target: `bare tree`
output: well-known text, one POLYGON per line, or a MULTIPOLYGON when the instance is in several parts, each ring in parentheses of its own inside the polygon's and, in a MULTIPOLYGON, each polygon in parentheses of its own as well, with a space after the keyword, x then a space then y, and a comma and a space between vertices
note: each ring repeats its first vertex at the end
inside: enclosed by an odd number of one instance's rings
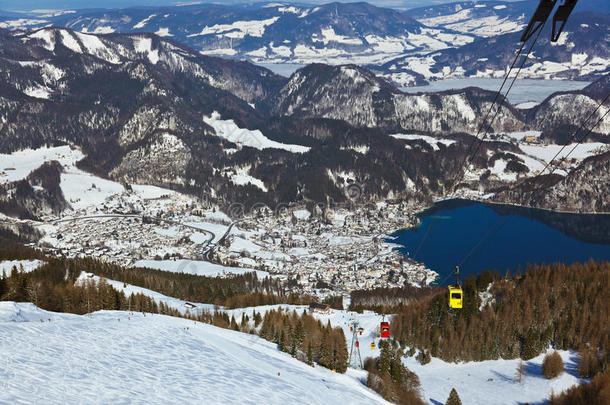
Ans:
POLYGON ((524 377, 525 377, 526 373, 525 366, 522 359, 520 359, 517 368, 515 376, 515 380, 519 383, 521 384, 524 377))

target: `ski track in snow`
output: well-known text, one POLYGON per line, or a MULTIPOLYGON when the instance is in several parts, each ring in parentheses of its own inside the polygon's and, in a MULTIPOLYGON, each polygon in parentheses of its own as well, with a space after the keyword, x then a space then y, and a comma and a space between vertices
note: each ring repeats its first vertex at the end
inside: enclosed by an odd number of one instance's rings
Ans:
MULTIPOLYGON (((9 353, 7 364, 15 362, 20 367, 0 375, 0 379, 8 389, 0 401, 13 402, 24 398, 35 399, 30 393, 45 393, 51 403, 75 399, 78 391, 71 392, 73 376, 90 375, 104 391, 99 398, 77 397, 82 402, 104 402, 121 399, 155 403, 181 401, 209 400, 248 403, 249 399, 260 401, 259 391, 254 393, 243 388, 235 389, 231 376, 239 376, 269 365, 257 357, 251 362, 248 356, 255 352, 278 359, 284 356, 291 361, 297 361, 277 351, 275 345, 253 336, 216 328, 212 326, 159 315, 130 314, 119 311, 101 311, 88 316, 52 313, 37 309, 32 304, 0 303, 0 323, 7 328, 0 328, 0 353, 9 353), (154 399, 135 387, 158 380, 161 375, 169 377, 156 389, 154 399), (212 397, 198 397, 201 381, 207 389, 215 390, 212 397), (65 398, 48 386, 60 386, 70 381, 65 398), (60 349, 76 342, 76 358, 60 349), (27 336, 16 352, 10 348, 12 341, 27 336), (184 381, 198 381, 198 389, 188 390, 184 381), (14 322, 27 322, 18 331, 14 333, 14 322), (218 339, 218 345, 203 343, 210 341, 210 335, 218 339), (29 384, 38 384, 37 389, 23 390, 29 384), (219 361, 223 363, 220 371, 212 364, 219 361), (46 378, 48 372, 50 377, 41 389, 40 382, 46 378), (223 346, 222 341, 237 344, 232 347, 223 346), (47 370, 58 366, 59 374, 47 370), (13 383, 23 380, 25 385, 13 383), (247 346, 245 355, 241 346, 247 346), (197 358, 203 352, 205 359, 197 358), (59 326, 64 319, 70 321, 59 326), (210 386, 209 379, 216 381, 210 386)), ((412 357, 403 359, 406 366, 420 377, 423 400, 443 404, 453 387, 473 404, 512 404, 544 401, 552 391, 558 393, 581 381, 577 376, 577 354, 570 351, 560 351, 567 370, 556 379, 548 380, 541 375, 542 354, 525 363, 526 375, 520 384, 514 378, 519 359, 476 362, 448 363, 436 358, 423 367, 412 357)), ((379 325, 383 316, 366 310, 363 314, 332 309, 327 314, 315 313, 315 317, 324 323, 343 328, 349 349, 352 342, 351 324, 356 321, 363 331, 357 334, 362 359, 379 356, 379 325), (375 350, 370 346, 375 341, 375 350)), ((292 387, 276 387, 283 392, 266 399, 263 403, 278 403, 296 397, 303 403, 320 403, 333 400, 335 394, 324 376, 326 390, 318 396, 302 396, 300 391, 293 397, 292 387)), ((140 292, 185 312, 184 302, 152 291, 114 281, 106 280, 113 286, 128 293, 140 292)), ((300 313, 307 310, 307 306, 291 305, 270 305, 226 310, 239 324, 244 314, 252 315, 254 310, 260 313, 279 308, 300 313)), ((294 366, 335 377, 346 378, 355 387, 362 389, 361 382, 367 376, 361 371, 351 368, 345 376, 333 374, 319 367, 314 370, 300 363, 294 366)), ((366 396, 350 398, 349 403, 370 403, 380 399, 365 391, 366 396)), ((276 368, 285 376, 287 366, 275 363, 270 368, 276 368)), ((265 376, 254 375, 262 381, 261 390, 267 390, 265 376)), ((192 303, 198 308, 213 310, 212 305, 192 303)), ((350 366, 358 368, 358 359, 354 357, 350 366)), ((306 384, 315 384, 315 378, 306 384)), ((392 323, 390 315, 385 318, 392 323)))
POLYGON ((277 350, 276 345, 253 336, 183 319, 165 316, 117 311, 102 311, 83 316, 51 313, 36 308, 31 304, 1 302, 0 307, 0 350, 3 366, 0 370, 0 403, 144 403, 148 404, 193 403, 283 404, 288 403, 320 404, 337 403, 359 404, 386 403, 383 399, 366 388, 360 380, 350 375, 341 375, 320 367, 313 368, 277 350))

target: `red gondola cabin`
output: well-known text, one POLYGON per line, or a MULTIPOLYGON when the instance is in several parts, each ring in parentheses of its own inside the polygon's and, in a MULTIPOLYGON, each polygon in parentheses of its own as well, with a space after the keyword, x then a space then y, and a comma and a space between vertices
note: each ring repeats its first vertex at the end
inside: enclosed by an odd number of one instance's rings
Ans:
POLYGON ((380 337, 383 338, 389 338, 390 336, 390 329, 389 322, 381 322, 380 327, 380 337))

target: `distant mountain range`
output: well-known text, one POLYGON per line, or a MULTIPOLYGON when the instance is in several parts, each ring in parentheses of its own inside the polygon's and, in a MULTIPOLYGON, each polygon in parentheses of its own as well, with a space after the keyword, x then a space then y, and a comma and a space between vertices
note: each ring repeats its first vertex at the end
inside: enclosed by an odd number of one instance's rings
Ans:
POLYGON ((425 53, 471 42, 475 37, 444 29, 427 28, 407 15, 395 10, 376 7, 366 3, 334 3, 313 7, 303 7, 276 3, 249 8, 212 5, 199 5, 179 7, 122 9, 95 11, 82 11, 55 16, 47 14, 31 20, 7 20, 0 24, 3 28, 24 27, 39 27, 49 24, 71 28, 83 32, 95 33, 132 32, 152 32, 188 45, 206 54, 231 57, 269 63, 285 62, 296 63, 326 62, 339 63, 375 63, 382 62, 406 53, 415 54, 425 53))
MULTIPOLYGON (((536 6, 532 2, 481 1, 477 2, 460 2, 409 10, 404 12, 363 3, 333 3, 316 6, 308 6, 277 3, 225 6, 206 4, 182 6, 115 9, 107 10, 49 11, 0 17, 0 29, 37 28, 51 25, 66 27, 85 33, 105 34, 110 33, 149 32, 187 45, 205 54, 248 60, 257 63, 286 63, 299 64, 318 63, 339 64, 352 63, 368 66, 401 86, 424 84, 429 80, 451 77, 502 77, 518 46, 518 37, 536 6)), ((539 45, 552 50, 533 57, 521 76, 531 78, 594 79, 610 71, 609 42, 609 3, 601 0, 579 3, 558 45, 548 48, 548 34, 543 35, 539 45), (535 61, 543 57, 545 62, 535 61)))
MULTIPOLYGON (((256 202, 300 202, 349 201, 345 188, 357 183, 359 196, 366 201, 393 198, 424 202, 445 193, 461 163, 495 93, 474 88, 427 94, 404 94, 389 82, 356 65, 309 65, 286 79, 249 63, 202 55, 185 46, 151 34, 85 34, 66 29, 52 28, 31 31, 0 31, 0 153, 64 142, 81 148, 87 157, 78 166, 114 180, 160 185, 211 198, 222 204, 237 201, 247 205, 256 202)), ((507 104, 492 127, 497 131, 543 130, 546 137, 560 140, 599 100, 609 83, 601 81, 581 91, 551 96, 535 109, 521 110, 507 104)), ((48 185, 48 190, 29 189, 25 183, 6 186, 17 193, 9 203, 12 212, 31 212, 38 206, 54 209, 59 206, 50 202, 20 206, 30 194, 49 199, 56 190, 56 183, 39 178, 56 179, 58 167, 52 166, 28 180, 31 188, 48 185)), ((504 142, 485 142, 472 164, 476 172, 495 167, 498 159, 505 161, 507 170, 529 171, 522 163, 518 146, 504 142)), ((480 183, 483 188, 505 184, 488 172, 480 183)), ((606 141, 610 124, 606 119, 593 136, 606 141)))

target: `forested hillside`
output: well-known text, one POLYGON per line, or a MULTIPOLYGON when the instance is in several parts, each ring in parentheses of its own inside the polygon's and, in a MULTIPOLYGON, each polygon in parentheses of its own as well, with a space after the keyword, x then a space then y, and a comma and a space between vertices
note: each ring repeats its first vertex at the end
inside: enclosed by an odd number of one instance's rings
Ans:
POLYGON ((286 312, 281 309, 268 311, 264 315, 259 333, 261 337, 277 344, 279 349, 292 355, 312 366, 314 362, 343 374, 347 369, 348 363, 348 352, 346 340, 342 328, 333 328, 330 324, 324 325, 309 314, 305 313, 299 314, 295 311, 291 312, 286 312))
MULTIPOLYGON (((98 282, 91 280, 78 282, 82 269, 77 263, 58 259, 53 259, 32 272, 24 272, 14 268, 9 274, 3 273, 0 277, 0 301, 32 302, 38 307, 49 311, 79 314, 85 314, 100 310, 129 310, 164 314, 178 316, 179 312, 161 303, 157 303, 151 298, 142 294, 132 294, 128 297, 122 292, 117 290, 102 280, 98 282)), ((1 251, 3 258, 11 257, 15 258, 12 253, 5 254, 1 251)), ((22 254, 18 259, 24 259, 22 254)), ((31 257, 36 255, 27 254, 31 257)))
POLYGON ((590 356, 593 370, 581 370, 582 374, 592 375, 600 369, 606 367, 610 359, 610 296, 607 289, 610 284, 610 262, 599 263, 591 261, 585 264, 532 266, 524 274, 510 275, 502 278, 498 275, 489 290, 491 297, 482 302, 480 292, 487 289, 492 274, 484 273, 478 279, 473 276, 464 282, 465 301, 463 310, 452 310, 448 308, 446 292, 442 292, 408 306, 398 313, 393 322, 393 335, 404 345, 416 348, 447 361, 503 359, 521 358, 525 360, 533 358, 551 346, 557 349, 581 349, 583 358, 590 356))

